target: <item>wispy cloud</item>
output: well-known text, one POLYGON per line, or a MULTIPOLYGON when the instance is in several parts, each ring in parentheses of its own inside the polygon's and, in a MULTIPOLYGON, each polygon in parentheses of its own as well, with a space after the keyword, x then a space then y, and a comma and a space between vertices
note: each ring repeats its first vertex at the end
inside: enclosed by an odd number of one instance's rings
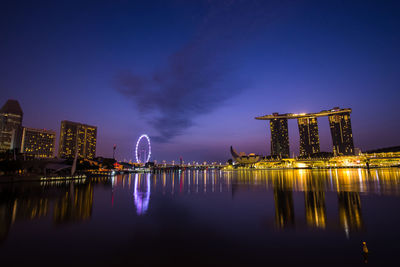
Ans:
POLYGON ((222 105, 234 95, 241 92, 244 88, 243 84, 238 77, 229 76, 239 63, 235 59, 235 52, 253 35, 268 24, 271 18, 271 10, 275 10, 275 6, 265 5, 265 1, 209 1, 206 14, 201 17, 202 21, 193 39, 185 45, 178 51, 170 56, 167 66, 163 69, 155 71, 150 75, 146 76, 131 72, 121 73, 118 77, 118 91, 133 101, 139 112, 146 115, 147 120, 159 134, 152 139, 159 142, 167 142, 174 137, 183 133, 188 128, 193 125, 196 117, 213 111, 222 105))

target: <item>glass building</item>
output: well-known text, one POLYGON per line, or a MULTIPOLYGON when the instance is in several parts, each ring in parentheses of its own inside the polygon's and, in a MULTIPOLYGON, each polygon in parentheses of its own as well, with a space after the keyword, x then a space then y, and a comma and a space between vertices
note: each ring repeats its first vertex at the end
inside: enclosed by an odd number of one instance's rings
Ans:
POLYGON ((329 116, 329 122, 333 145, 333 151, 334 155, 354 155, 354 147, 352 131, 351 125, 350 114, 349 112, 347 113, 337 114, 329 116))
POLYGON ((0 111, 0 152, 4 152, 8 150, 17 149, 19 150, 21 146, 22 126, 23 112, 20 105, 18 101, 10 99, 4 104, 0 111))
POLYGON ((55 149, 56 133, 50 130, 38 129, 23 127, 22 139, 21 148, 21 153, 24 153, 32 155, 36 158, 49 158, 54 157, 55 149))
POLYGON ((298 118, 298 123, 300 138, 300 157, 308 157, 320 152, 319 136, 317 118, 315 117, 306 117, 302 118, 298 118))
MULTIPOLYGON (((277 118, 275 119, 271 119, 270 121, 271 135, 271 155, 276 156, 283 158, 287 158, 290 156, 289 145, 288 127, 288 123, 287 119, 277 118)), ((274 115, 279 115, 276 113, 274 113, 274 115)))
POLYGON ((97 127, 70 121, 62 121, 61 125, 58 156, 61 158, 74 158, 77 150, 79 158, 92 159, 96 156, 96 147, 97 131, 97 127))

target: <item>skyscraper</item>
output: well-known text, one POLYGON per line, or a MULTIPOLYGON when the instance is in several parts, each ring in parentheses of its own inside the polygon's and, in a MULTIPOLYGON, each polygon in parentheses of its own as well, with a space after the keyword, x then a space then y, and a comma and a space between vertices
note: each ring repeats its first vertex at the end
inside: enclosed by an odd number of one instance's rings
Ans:
POLYGON ((337 114, 329 116, 329 121, 332 139, 333 145, 333 151, 335 155, 354 155, 354 147, 352 131, 351 124, 350 115, 350 111, 345 113, 337 114))
POLYGON ((18 101, 9 99, 0 110, 0 152, 4 152, 11 149, 19 149, 21 145, 22 126, 23 112, 20 106, 18 101))
POLYGON ((283 114, 275 113, 271 115, 267 115, 256 117, 257 120, 269 120, 271 128, 271 155, 284 158, 289 156, 288 119, 298 119, 298 123, 300 136, 300 156, 309 156, 320 151, 317 117, 329 116, 329 120, 333 144, 333 151, 335 155, 354 155, 354 148, 350 117, 351 109, 347 108, 343 109, 336 107, 329 110, 325 110, 315 113, 287 113, 283 114))
POLYGON ((74 158, 77 150, 79 158, 93 159, 96 154, 96 149, 97 127, 70 121, 62 121, 61 124, 60 136, 59 145, 59 149, 58 154, 60 158, 74 158))
POLYGON ((23 127, 22 141, 21 146, 21 153, 24 153, 32 155, 37 158, 50 158, 54 156, 55 149, 56 133, 53 131, 41 129, 38 129, 23 127))
POLYGON ((302 118, 298 118, 298 123, 300 138, 300 156, 303 157, 308 157, 316 153, 320 152, 319 138, 317 118, 315 117, 300 117, 302 118))
MULTIPOLYGON (((276 118, 274 119, 270 119, 271 137, 271 155, 276 156, 283 158, 288 158, 290 155, 289 146, 288 127, 288 123, 287 119, 283 118, 276 118)), ((273 115, 278 116, 278 113, 273 113, 273 115)))

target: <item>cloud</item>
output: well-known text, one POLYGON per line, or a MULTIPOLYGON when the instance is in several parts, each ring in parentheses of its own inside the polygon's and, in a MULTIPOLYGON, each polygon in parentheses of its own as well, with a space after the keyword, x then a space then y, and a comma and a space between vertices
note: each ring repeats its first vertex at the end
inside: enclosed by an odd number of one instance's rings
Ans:
POLYGON ((240 62, 235 62, 235 54, 241 46, 256 32, 268 23, 269 7, 263 5, 264 1, 209 1, 206 14, 200 17, 201 22, 193 39, 187 43, 178 51, 170 56, 168 63, 165 68, 155 71, 150 75, 141 75, 131 72, 121 73, 118 77, 118 91, 133 101, 140 113, 146 117, 150 125, 158 132, 158 136, 153 136, 153 141, 167 142, 176 136, 183 134, 185 130, 193 125, 196 117, 213 111, 225 104, 231 97, 241 92, 245 88, 239 78, 230 75, 237 67, 240 62))

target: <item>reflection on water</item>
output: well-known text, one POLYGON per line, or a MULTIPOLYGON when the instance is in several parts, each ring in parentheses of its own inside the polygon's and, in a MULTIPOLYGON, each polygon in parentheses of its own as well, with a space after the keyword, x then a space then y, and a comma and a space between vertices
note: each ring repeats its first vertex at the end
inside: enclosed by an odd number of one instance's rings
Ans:
POLYGON ((306 218, 307 224, 312 227, 323 228, 327 227, 326 226, 326 216, 325 197, 325 193, 322 191, 308 191, 310 192, 305 192, 304 199, 305 197, 305 202, 306 218))
POLYGON ((102 185, 109 191, 113 202, 115 197, 128 191, 133 198, 134 209, 137 215, 148 216, 151 209, 153 196, 163 197, 167 196, 221 194, 228 195, 232 199, 243 192, 265 192, 272 195, 275 213, 270 215, 275 218, 275 225, 277 229, 295 228, 297 223, 302 220, 309 228, 324 229, 329 229, 327 210, 332 203, 328 203, 326 199, 328 192, 336 192, 338 207, 336 217, 329 220, 336 222, 348 236, 350 232, 364 230, 364 226, 361 208, 362 206, 360 195, 375 195, 400 196, 400 169, 381 169, 375 170, 353 169, 334 169, 332 170, 243 170, 225 172, 217 170, 203 171, 199 170, 156 174, 141 174, 119 175, 112 178, 95 178, 75 181, 39 183, 14 183, 0 184, 0 242, 6 240, 9 232, 15 222, 50 218, 55 225, 80 222, 90 220, 93 212, 94 201, 94 195, 98 186, 102 185), (295 213, 295 205, 300 205, 304 207, 304 214, 295 213), (301 199, 293 196, 300 192, 301 199))
POLYGON ((5 240, 11 227, 15 222, 39 219, 42 217, 52 216, 54 224, 59 224, 89 220, 92 212, 94 185, 99 183, 111 185, 109 181, 104 179, 100 179, 65 181, 48 182, 12 183, 0 184, 0 242, 5 240))
POLYGON ((150 197, 150 174, 146 174, 146 178, 144 179, 143 180, 142 175, 136 173, 135 177, 134 194, 133 192, 134 196, 135 205, 137 210, 137 214, 140 215, 144 214, 147 211, 149 203, 150 197))
POLYGON ((339 206, 339 211, 340 223, 348 236, 349 230, 358 230, 362 228, 361 203, 359 193, 355 192, 338 192, 339 206))
POLYGON ((292 191, 282 190, 278 188, 274 190, 275 212, 275 219, 277 227, 281 228, 292 227, 293 227, 295 223, 294 216, 294 207, 293 202, 292 191))
POLYGON ((71 183, 69 188, 62 193, 60 197, 55 201, 53 218, 55 223, 65 223, 73 221, 82 221, 90 219, 92 211, 93 201, 93 186, 91 183, 79 184, 75 185, 71 183))
MULTIPOLYGON (((272 189, 275 208, 275 225, 279 228, 293 228, 295 224, 295 218, 293 192, 304 191, 305 220, 308 226, 323 229, 327 227, 325 192, 337 192, 339 220, 341 226, 348 236, 350 231, 362 230, 362 222, 360 194, 393 195, 400 195, 400 173, 398 169, 382 169, 369 171, 362 169, 336 169, 334 170, 284 170, 262 171, 257 170, 224 172, 220 171, 192 171, 155 174, 135 174, 133 191, 135 204, 138 216, 144 214, 148 209, 151 191, 163 194, 216 194, 226 192, 231 192, 233 198, 237 192, 262 189, 267 191, 272 189)), ((131 187, 132 174, 123 176, 118 176, 114 179, 113 186, 131 187)))

